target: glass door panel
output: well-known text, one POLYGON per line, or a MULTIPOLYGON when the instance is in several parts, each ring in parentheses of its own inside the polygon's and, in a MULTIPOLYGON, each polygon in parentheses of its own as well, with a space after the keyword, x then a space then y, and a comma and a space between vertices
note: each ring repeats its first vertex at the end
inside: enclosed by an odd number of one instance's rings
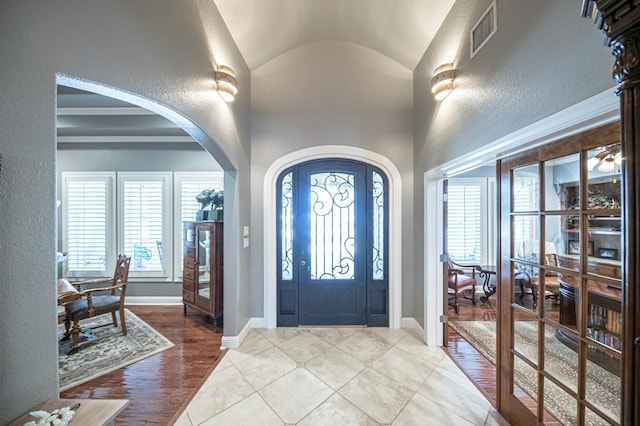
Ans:
POLYGON ((543 370, 552 376, 559 382, 575 393, 577 394, 578 390, 578 376, 576 373, 578 370, 578 354, 576 349, 564 344, 559 336, 560 330, 553 326, 546 324, 544 327, 544 363, 543 370))
POLYGON ((533 265, 532 263, 513 262, 513 269, 512 302, 531 311, 531 315, 536 311, 537 301, 536 287, 539 273, 538 267, 533 265))
POLYGON ((538 365, 538 345, 538 327, 539 323, 535 317, 519 312, 514 312, 514 318, 518 318, 518 320, 514 320, 514 351, 522 358, 527 360, 534 365, 538 365))
POLYGON ((537 415, 538 409, 538 376, 537 369, 526 362, 515 354, 513 354, 513 367, 514 381, 513 394, 522 404, 527 409, 534 415, 537 415))
POLYGON ((206 230, 198 230, 198 263, 199 267, 198 274, 198 297, 202 299, 211 299, 210 290, 210 247, 211 249, 210 231, 206 230))
POLYGON ((545 401, 546 414, 544 424, 555 425, 559 423, 563 425, 574 425, 578 424, 578 404, 576 398, 548 377, 544 378, 543 388, 545 396, 545 401), (548 395, 553 395, 553 397, 546 397, 548 395))
POLYGON ((620 368, 623 330, 621 264, 624 248, 621 242, 620 143, 610 143, 619 137, 619 126, 615 124, 583 133, 580 138, 557 142, 501 161, 501 234, 500 249, 503 260, 499 291, 509 290, 509 296, 502 299, 499 317, 504 325, 501 334, 501 405, 513 424, 620 424, 621 390, 620 368))

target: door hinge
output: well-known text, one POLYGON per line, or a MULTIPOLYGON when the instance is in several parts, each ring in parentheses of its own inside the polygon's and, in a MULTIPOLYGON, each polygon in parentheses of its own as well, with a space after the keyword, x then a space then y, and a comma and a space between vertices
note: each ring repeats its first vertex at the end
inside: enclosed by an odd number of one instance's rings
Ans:
POLYGON ((448 202, 448 194, 443 194, 442 200, 444 201, 442 202, 446 202, 444 203, 448 202))
POLYGON ((441 254, 439 257, 439 261, 442 262, 447 262, 448 260, 448 255, 446 254, 441 254))
POLYGON ((441 315, 439 318, 440 322, 442 323, 446 323, 448 322, 448 318, 447 315, 441 315))

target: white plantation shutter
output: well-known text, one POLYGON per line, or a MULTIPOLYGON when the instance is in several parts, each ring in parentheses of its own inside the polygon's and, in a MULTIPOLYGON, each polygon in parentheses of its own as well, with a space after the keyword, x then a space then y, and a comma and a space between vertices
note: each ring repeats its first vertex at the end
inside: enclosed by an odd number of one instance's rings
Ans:
POLYGON ((65 263, 64 276, 74 277, 97 276, 95 277, 110 276, 112 262, 110 257, 113 244, 114 217, 113 210, 113 191, 114 173, 86 173, 62 172, 63 187, 62 192, 63 250, 69 254, 65 263))
POLYGON ((122 172, 118 174, 119 188, 119 195, 120 251, 132 257, 130 272, 130 276, 149 277, 168 277, 168 262, 164 262, 164 247, 170 246, 171 225, 170 194, 171 173, 134 173, 122 172))
POLYGON ((182 222, 196 220, 196 215, 202 205, 195 198, 201 191, 214 189, 217 191, 223 190, 223 172, 174 172, 174 191, 176 202, 174 206, 174 214, 175 220, 174 227, 175 231, 174 236, 175 245, 174 249, 176 254, 175 261, 176 279, 181 278, 183 265, 182 246, 182 222))
POLYGON ((186 221, 192 221, 196 219, 196 215, 202 205, 195 198, 200 192, 206 189, 219 191, 223 189, 222 172, 216 173, 210 173, 186 172, 176 173, 176 198, 179 202, 176 206, 179 210, 178 216, 181 222, 186 221))
POLYGON ((448 190, 448 207, 447 250, 452 259, 459 261, 479 263, 482 261, 483 237, 483 219, 482 214, 484 210, 483 201, 483 186, 478 183, 457 183, 450 180, 448 190))

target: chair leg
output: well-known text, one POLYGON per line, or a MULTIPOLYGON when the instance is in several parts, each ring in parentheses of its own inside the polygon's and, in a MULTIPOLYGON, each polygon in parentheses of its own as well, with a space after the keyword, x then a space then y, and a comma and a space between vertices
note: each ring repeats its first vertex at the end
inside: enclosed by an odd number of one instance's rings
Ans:
POLYGON ((472 305, 476 306, 475 293, 476 289, 475 288, 475 283, 472 287, 471 295, 471 299, 472 305))
POLYGON ((72 330, 72 347, 70 351, 69 350, 69 354, 75 353, 78 349, 78 343, 80 331, 80 326, 79 328, 78 320, 74 320, 74 324, 72 330))
POLYGON ((61 341, 65 341, 70 339, 70 329, 71 323, 70 319, 66 316, 65 317, 64 323, 65 327, 65 333, 61 341))
POLYGON ((122 306, 119 311, 121 324, 122 331, 123 335, 127 335, 127 330, 125 318, 124 308, 122 306))
POLYGON ((111 312, 112 320, 114 327, 118 327, 118 323, 115 311, 113 312, 111 312))

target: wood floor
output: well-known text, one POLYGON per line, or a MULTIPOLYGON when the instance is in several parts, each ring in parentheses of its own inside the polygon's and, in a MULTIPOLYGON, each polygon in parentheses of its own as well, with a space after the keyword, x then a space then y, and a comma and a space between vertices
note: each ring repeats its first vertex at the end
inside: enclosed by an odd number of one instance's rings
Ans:
POLYGON ((127 306, 130 310, 174 343, 174 347, 136 363, 60 393, 61 398, 129 399, 129 404, 116 420, 116 425, 168 425, 174 421, 221 358, 224 352, 220 348, 222 331, 218 329, 202 315, 189 310, 187 317, 183 316, 183 307, 179 306, 127 306))

